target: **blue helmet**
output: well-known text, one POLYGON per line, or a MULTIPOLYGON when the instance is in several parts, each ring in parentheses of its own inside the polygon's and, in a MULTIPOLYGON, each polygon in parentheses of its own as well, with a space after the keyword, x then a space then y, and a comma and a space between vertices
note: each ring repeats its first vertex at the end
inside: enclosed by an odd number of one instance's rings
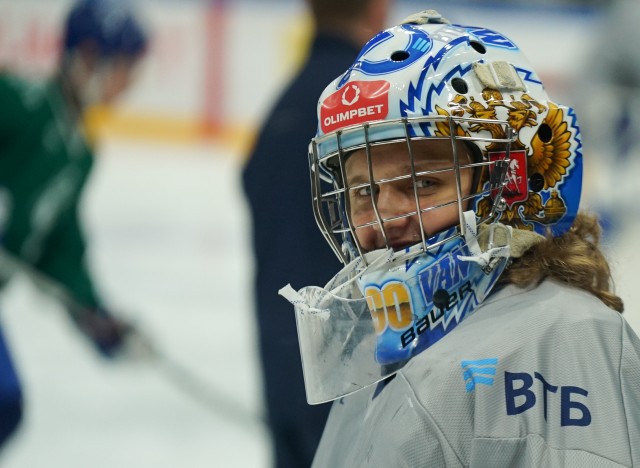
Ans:
POLYGON ((71 51, 84 41, 90 40, 96 43, 102 56, 108 57, 118 54, 130 56, 134 56, 143 52, 147 43, 147 37, 142 26, 134 15, 127 2, 123 0, 80 0, 70 11, 66 21, 63 46, 65 51, 71 51))

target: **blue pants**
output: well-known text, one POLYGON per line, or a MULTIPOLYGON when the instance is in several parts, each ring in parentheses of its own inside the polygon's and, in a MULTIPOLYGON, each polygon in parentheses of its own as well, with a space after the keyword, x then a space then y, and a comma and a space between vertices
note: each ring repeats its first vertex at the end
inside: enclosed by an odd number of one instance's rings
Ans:
POLYGON ((21 420, 23 408, 23 403, 21 387, 18 377, 5 341, 1 324, 0 327, 0 450, 8 438, 17 428, 21 420))

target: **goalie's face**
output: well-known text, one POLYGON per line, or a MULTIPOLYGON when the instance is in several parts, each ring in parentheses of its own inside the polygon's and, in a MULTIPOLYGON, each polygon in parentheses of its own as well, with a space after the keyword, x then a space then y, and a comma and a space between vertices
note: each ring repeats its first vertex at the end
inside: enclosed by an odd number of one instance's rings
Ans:
POLYGON ((389 247, 397 251, 422 241, 422 230, 427 238, 459 223, 461 210, 467 209, 464 197, 470 194, 473 177, 473 168, 463 166, 472 162, 470 152, 462 142, 456 142, 459 171, 455 166, 451 140, 412 140, 411 147, 415 172, 413 172, 410 153, 406 141, 370 147, 370 171, 365 148, 355 151, 345 163, 351 221, 362 249, 366 251, 389 247))

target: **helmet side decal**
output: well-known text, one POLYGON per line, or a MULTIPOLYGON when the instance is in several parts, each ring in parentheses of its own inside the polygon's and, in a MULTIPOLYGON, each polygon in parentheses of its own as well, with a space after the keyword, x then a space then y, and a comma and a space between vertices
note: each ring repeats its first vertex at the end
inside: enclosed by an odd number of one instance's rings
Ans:
POLYGON ((320 110, 320 123, 322 131, 326 133, 348 126, 386 118, 388 111, 388 96, 390 83, 381 79, 374 81, 352 81, 345 87, 335 92, 323 101, 320 110))
MULTIPOLYGON (((506 202, 508 207, 512 207, 514 203, 523 202, 527 199, 528 193, 527 158, 525 150, 515 150, 510 152, 510 158, 508 163, 505 184, 502 191, 502 197, 506 202)), ((506 159, 506 152, 500 151, 498 152, 489 152, 489 160, 493 162, 506 159)), ((489 167, 490 178, 495 169, 495 165, 489 167)), ((497 193, 494 189, 491 194, 494 199, 497 193)))
MULTIPOLYGON (((524 93, 518 98, 505 99, 500 91, 486 88, 483 93, 484 103, 459 95, 450 104, 451 114, 475 118, 496 119, 498 112, 506 112, 506 118, 519 136, 513 145, 507 176, 507 185, 503 195, 507 204, 500 220, 520 229, 535 230, 541 233, 559 222, 571 224, 572 219, 563 220, 566 213, 576 213, 579 200, 581 175, 581 142, 573 111, 550 102, 548 108, 524 93), (529 128, 540 127, 526 145, 521 141, 520 135, 529 128), (564 185, 569 186, 570 190, 561 190, 567 194, 562 196, 560 188, 564 185)), ((503 138, 501 127, 488 122, 475 124, 468 129, 474 132, 488 132, 495 138, 503 138)), ((479 216, 487 216, 493 203, 491 196, 478 200, 477 212, 479 216)), ((487 149, 489 159, 493 161, 502 157, 500 152, 494 152, 490 145, 487 149)), ((449 136, 448 126, 439 125, 435 133, 440 136, 449 136)), ((449 111, 436 105, 439 115, 449 115, 449 111)))

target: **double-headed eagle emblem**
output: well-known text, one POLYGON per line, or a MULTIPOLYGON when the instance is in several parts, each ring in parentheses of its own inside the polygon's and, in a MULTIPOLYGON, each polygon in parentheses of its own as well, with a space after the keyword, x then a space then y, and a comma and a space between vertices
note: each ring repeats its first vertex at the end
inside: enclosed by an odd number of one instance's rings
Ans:
MULTIPOLYGON (((488 132, 494 139, 503 139, 507 137, 504 125, 490 122, 498 119, 498 109, 506 109, 508 116, 507 120, 518 136, 516 140, 511 146, 511 151, 526 155, 526 172, 518 166, 518 161, 514 158, 509 168, 514 171, 507 174, 507 184, 513 182, 516 188, 515 179, 510 181, 508 177, 519 178, 522 193, 513 197, 502 214, 502 221, 521 229, 534 230, 531 221, 546 224, 555 223, 566 213, 566 206, 559 193, 557 186, 567 174, 571 163, 571 133, 564 118, 563 110, 551 102, 547 106, 538 102, 526 93, 517 101, 513 95, 508 102, 498 90, 487 88, 482 93, 483 103, 459 94, 449 103, 449 111, 436 105, 437 113, 444 116, 467 117, 488 120, 473 122, 466 131, 459 125, 455 127, 458 136, 470 136, 470 132, 488 132), (547 112, 528 148, 520 139, 520 132, 523 128, 536 126, 540 117, 546 110, 547 112), (541 196, 541 191, 551 191, 546 201, 541 196)), ((478 201, 477 212, 482 217, 489 215, 493 203, 490 194, 478 201)), ((441 121, 436 124, 435 134, 439 136, 450 136, 450 128, 447 122, 441 121)), ((502 150, 500 143, 492 142, 485 148, 488 154, 502 150)), ((489 173, 484 173, 480 183, 488 182, 489 173)))

